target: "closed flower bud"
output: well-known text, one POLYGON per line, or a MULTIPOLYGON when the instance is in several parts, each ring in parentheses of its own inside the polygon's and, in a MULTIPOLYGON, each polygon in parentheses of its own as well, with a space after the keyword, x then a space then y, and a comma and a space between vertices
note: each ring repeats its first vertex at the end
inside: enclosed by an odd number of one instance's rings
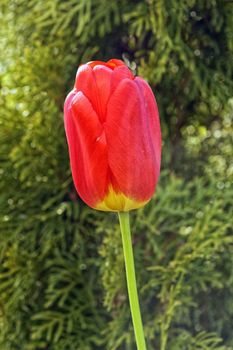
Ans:
POLYGON ((93 208, 106 211, 127 211, 141 207, 149 201, 153 194, 159 177, 161 154, 161 136, 158 110, 154 96, 150 87, 142 78, 134 76, 126 65, 120 60, 113 59, 107 62, 94 61, 80 66, 77 73, 74 89, 70 92, 65 101, 64 112, 65 129, 68 143, 72 175, 77 192, 84 202, 93 208))

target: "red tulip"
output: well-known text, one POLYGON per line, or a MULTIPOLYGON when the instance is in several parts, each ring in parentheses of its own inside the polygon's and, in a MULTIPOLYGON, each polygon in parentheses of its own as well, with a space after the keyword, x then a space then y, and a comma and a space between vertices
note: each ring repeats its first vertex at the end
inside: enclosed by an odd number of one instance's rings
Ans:
POLYGON ((68 143, 72 174, 76 189, 82 200, 95 209, 111 211, 126 211, 138 208, 146 204, 154 193, 160 170, 161 150, 161 136, 158 110, 154 96, 148 84, 141 77, 134 77, 130 70, 121 60, 112 59, 107 62, 95 61, 82 65, 78 69, 74 88, 66 98, 64 109, 65 129, 68 143))

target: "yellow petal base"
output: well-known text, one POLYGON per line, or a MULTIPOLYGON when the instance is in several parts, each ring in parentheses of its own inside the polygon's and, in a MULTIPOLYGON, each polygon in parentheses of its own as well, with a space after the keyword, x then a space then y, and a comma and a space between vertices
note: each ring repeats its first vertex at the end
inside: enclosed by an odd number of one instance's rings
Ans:
POLYGON ((149 202, 149 200, 143 201, 138 201, 129 198, 122 193, 118 193, 114 191, 112 187, 110 187, 108 193, 102 201, 98 203, 95 207, 95 209, 103 211, 112 211, 116 212, 121 211, 128 211, 133 209, 137 209, 141 207, 142 207, 149 202))

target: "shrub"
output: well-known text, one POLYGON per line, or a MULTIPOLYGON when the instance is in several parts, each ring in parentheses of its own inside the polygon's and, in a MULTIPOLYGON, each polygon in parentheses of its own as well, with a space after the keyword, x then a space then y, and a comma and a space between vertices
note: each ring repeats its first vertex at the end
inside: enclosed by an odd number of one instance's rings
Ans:
POLYGON ((1 150, 0 247, 0 348, 7 350, 56 350, 131 349, 135 348, 126 290, 120 232, 116 216, 91 210, 80 201, 72 185, 62 118, 63 101, 72 84, 77 66, 81 61, 98 58, 123 57, 155 86, 159 104, 164 136, 163 168, 157 192, 153 200, 143 209, 132 213, 132 225, 137 273, 145 330, 149 349, 172 350, 229 350, 233 345, 232 328, 232 240, 231 223, 232 213, 231 162, 231 135, 229 131, 232 109, 227 103, 232 85, 230 79, 232 71, 230 30, 232 23, 232 6, 226 1, 187 1, 171 6, 169 1, 77 1, 47 1, 3 0, 1 17, 2 27, 0 80, 2 87, 0 97, 1 114, 0 121, 1 150))

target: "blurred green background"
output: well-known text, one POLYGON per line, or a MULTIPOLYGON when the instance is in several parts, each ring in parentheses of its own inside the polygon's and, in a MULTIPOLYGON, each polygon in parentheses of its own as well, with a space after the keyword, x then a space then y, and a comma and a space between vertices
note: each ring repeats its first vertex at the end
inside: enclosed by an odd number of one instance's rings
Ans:
POLYGON ((93 211, 83 204, 75 192, 70 173, 67 147, 63 125, 63 105, 66 94, 72 87, 78 65, 89 60, 117 58, 124 59, 134 72, 146 78, 154 90, 160 111, 163 139, 163 156, 161 176, 155 197, 145 208, 131 213, 137 276, 148 350, 233 350, 233 283, 232 188, 233 170, 232 165, 233 73, 233 2, 225 0, 146 0, 1 0, 0 23, 0 85, 0 141, 0 350, 136 350, 127 296, 120 231, 116 214, 93 211))

